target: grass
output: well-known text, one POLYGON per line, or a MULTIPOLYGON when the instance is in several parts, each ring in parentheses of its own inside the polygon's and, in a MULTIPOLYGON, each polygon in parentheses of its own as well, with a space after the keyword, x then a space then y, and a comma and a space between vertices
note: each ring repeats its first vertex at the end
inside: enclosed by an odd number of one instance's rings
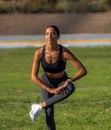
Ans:
MULTIPOLYGON (((111 122, 110 124, 111 118, 111 84, 110 80, 111 76, 111 47, 85 47, 81 48, 77 47, 69 48, 82 62, 86 67, 88 71, 88 75, 81 79, 75 82, 76 92, 71 96, 67 99, 55 105, 55 118, 56 122, 57 130, 109 130, 111 129, 111 122)), ((32 122, 29 117, 28 112, 29 114, 31 104, 35 102, 40 102, 40 96, 39 89, 30 79, 32 62, 34 53, 37 48, 19 48, 15 49, 0 49, 0 130, 46 130, 45 116, 43 111, 40 116, 36 122, 32 122)), ((68 62, 67 67, 67 71, 71 77, 75 72, 72 68, 68 62)), ((40 68, 40 75, 42 71, 40 68)))

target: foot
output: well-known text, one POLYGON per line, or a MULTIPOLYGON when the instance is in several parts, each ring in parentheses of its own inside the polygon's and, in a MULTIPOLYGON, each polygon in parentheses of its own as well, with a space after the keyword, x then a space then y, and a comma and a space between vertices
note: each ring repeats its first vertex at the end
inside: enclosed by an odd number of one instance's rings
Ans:
POLYGON ((32 104, 30 113, 29 114, 32 120, 35 121, 36 119, 40 114, 42 110, 42 108, 41 104, 32 104))

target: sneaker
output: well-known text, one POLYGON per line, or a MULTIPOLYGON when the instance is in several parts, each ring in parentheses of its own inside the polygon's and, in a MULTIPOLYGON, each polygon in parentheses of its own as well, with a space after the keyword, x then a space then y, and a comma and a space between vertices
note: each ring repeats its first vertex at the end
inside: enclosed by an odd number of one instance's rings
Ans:
POLYGON ((40 114, 42 110, 42 108, 41 104, 32 104, 30 113, 29 114, 32 120, 35 121, 36 119, 40 114))
POLYGON ((36 104, 32 104, 31 106, 31 110, 29 114, 32 120, 34 120, 33 112, 34 112, 36 104))

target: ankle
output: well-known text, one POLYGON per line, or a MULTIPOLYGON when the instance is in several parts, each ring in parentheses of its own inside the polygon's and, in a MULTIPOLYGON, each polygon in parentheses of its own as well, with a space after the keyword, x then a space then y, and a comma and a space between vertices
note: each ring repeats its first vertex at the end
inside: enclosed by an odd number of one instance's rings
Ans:
POLYGON ((42 102, 41 104, 42 108, 45 108, 46 106, 46 102, 42 102))

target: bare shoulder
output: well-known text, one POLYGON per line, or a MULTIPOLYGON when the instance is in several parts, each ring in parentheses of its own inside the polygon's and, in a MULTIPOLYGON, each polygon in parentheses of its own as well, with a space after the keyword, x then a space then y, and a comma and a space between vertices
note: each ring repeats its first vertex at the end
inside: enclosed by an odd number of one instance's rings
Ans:
POLYGON ((75 55, 67 48, 63 46, 62 45, 63 50, 62 48, 63 52, 63 55, 65 60, 72 60, 76 59, 75 55))
POLYGON ((42 54, 43 47, 40 48, 35 51, 35 57, 40 58, 41 60, 42 54))
POLYGON ((63 46, 62 47, 63 53, 65 54, 69 54, 73 55, 73 53, 67 48, 63 46))

